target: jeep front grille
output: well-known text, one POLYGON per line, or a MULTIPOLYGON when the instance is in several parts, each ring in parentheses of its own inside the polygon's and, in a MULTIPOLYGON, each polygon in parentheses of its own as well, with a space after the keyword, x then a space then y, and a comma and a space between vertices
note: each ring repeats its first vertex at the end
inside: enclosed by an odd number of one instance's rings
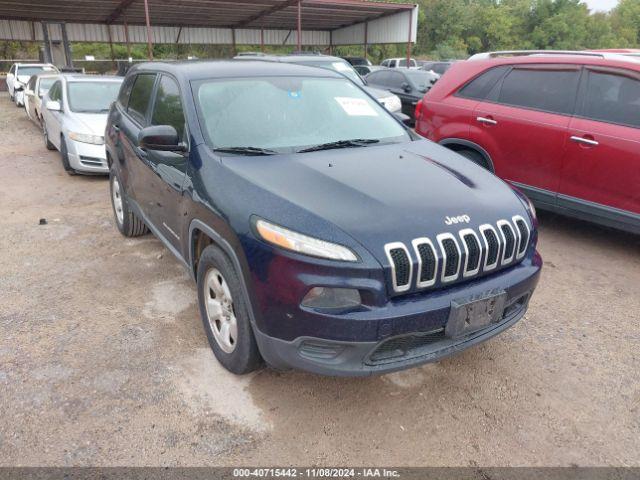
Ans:
POLYGON ((385 252, 390 263, 392 290, 396 293, 406 292, 414 288, 419 290, 424 288, 448 284, 512 265, 524 257, 531 239, 531 228, 522 216, 514 216, 511 221, 504 219, 492 224, 483 224, 477 230, 466 228, 455 233, 444 233, 437 235, 434 242, 425 236, 412 241, 413 256, 403 242, 390 243, 385 246, 385 252), (414 262, 416 266, 416 275, 412 274, 414 262))

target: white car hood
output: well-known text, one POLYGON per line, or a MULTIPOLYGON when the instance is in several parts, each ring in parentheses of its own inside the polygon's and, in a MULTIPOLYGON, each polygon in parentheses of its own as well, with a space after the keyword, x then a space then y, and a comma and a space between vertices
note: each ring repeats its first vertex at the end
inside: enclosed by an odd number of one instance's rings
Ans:
POLYGON ((84 133, 101 136, 104 136, 108 117, 108 114, 78 113, 73 113, 73 123, 78 125, 78 130, 82 130, 77 133, 84 133))

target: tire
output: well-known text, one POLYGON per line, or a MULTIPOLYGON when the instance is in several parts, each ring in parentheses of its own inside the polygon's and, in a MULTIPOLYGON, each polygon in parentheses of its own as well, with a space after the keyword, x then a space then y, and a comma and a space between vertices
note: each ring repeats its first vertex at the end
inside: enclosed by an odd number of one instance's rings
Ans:
POLYGON ((54 145, 50 142, 47 130, 46 131, 46 126, 43 121, 41 123, 43 126, 43 134, 45 145, 48 150, 52 150, 52 151, 56 149, 54 145))
POLYGON ((109 175, 110 196, 116 225, 121 234, 126 237, 137 237, 146 234, 148 230, 144 222, 133 213, 130 208, 122 184, 116 172, 112 168, 109 175))
POLYGON ((490 171, 491 171, 487 162, 485 158, 478 152, 474 150, 464 149, 456 152, 468 159, 480 166, 490 171))
POLYGON ((61 136, 60 143, 60 151, 62 164, 65 171, 70 175, 75 175, 76 171, 69 165, 68 151, 65 140, 63 136, 61 136))
POLYGON ((230 259, 216 245, 209 245, 202 253, 198 262, 197 277, 198 294, 200 313, 210 346, 219 362, 229 371, 238 375, 246 374, 256 370, 262 366, 262 359, 254 336, 249 314, 248 303, 241 281, 230 259))

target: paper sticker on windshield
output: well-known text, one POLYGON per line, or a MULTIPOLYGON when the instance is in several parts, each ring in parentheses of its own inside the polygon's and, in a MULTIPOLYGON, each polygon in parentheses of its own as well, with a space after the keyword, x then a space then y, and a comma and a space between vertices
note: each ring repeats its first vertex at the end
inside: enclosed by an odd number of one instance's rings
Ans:
POLYGON ((335 97, 335 99, 338 103, 348 115, 353 116, 378 116, 378 114, 373 108, 365 99, 345 97, 335 97))
POLYGON ((334 61, 333 66, 335 70, 341 72, 350 71, 350 69, 348 65, 342 62, 335 62, 334 61))

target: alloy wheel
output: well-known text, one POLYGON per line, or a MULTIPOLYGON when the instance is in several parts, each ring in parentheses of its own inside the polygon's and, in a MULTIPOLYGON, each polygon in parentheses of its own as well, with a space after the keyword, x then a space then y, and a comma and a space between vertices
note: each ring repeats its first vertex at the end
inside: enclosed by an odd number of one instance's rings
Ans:
POLYGON ((236 347, 238 336, 238 326, 235 314, 232 296, 226 281, 218 269, 212 268, 207 272, 204 283, 205 293, 205 305, 208 321, 214 337, 219 347, 226 353, 232 353, 236 347))
POLYGON ((116 215, 117 220, 119 225, 122 225, 124 220, 123 205, 123 201, 122 197, 119 183, 118 178, 114 176, 112 183, 112 194, 113 204, 116 215))

